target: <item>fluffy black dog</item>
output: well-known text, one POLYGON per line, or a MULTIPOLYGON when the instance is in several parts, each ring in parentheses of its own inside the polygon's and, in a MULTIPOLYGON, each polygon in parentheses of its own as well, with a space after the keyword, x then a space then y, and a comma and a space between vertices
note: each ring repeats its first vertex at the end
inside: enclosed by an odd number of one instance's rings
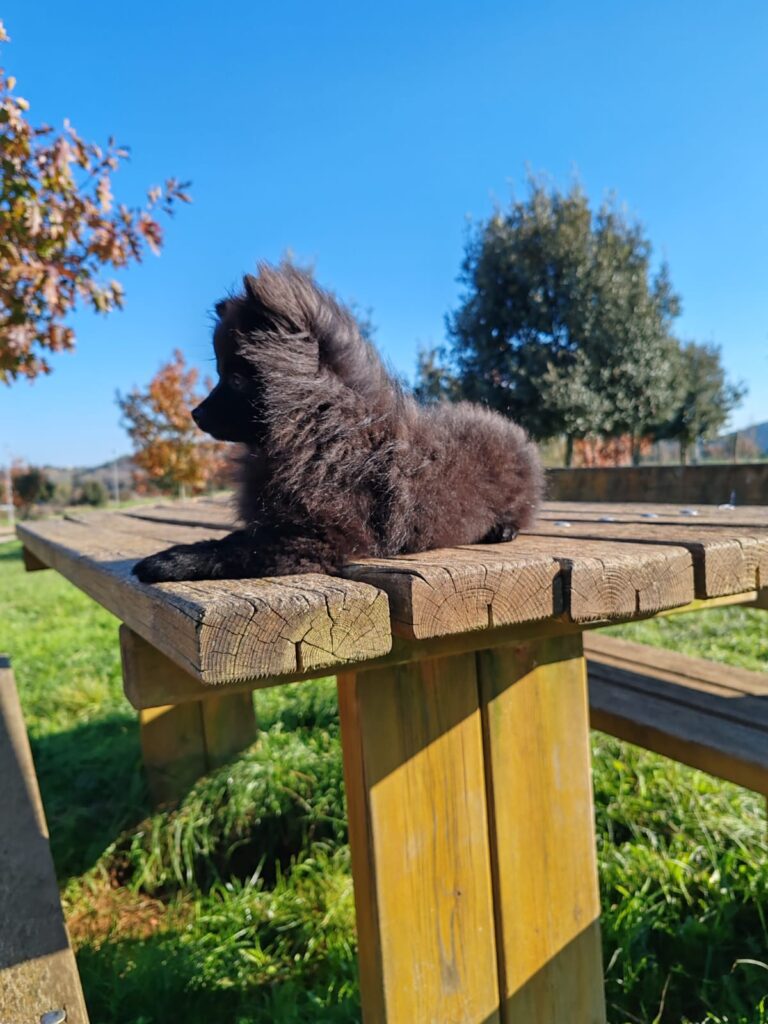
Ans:
POLYGON ((287 264, 278 268, 262 265, 257 276, 245 276, 243 294, 218 303, 214 342, 220 382, 192 414, 199 427, 217 439, 246 445, 239 501, 240 518, 246 525, 222 540, 176 546, 140 561, 133 570, 142 582, 257 577, 309 572, 334 573, 350 558, 388 556, 446 546, 511 540, 533 517, 542 489, 542 473, 536 451, 521 428, 499 414, 465 403, 420 407, 388 373, 373 346, 361 337, 354 317, 305 273, 287 264))

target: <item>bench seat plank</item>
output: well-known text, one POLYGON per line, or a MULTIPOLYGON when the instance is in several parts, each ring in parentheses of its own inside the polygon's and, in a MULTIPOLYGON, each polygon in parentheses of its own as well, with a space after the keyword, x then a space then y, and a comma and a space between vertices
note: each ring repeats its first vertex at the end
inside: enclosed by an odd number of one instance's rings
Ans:
POLYGON ((768 675, 724 665, 599 634, 585 634, 585 645, 588 667, 591 725, 602 731, 753 790, 768 795, 768 675))
POLYGON ((78 973, 64 921, 35 770, 10 663, 7 658, 0 656, 0 820, 0 1012, 2 1024, 28 1024, 39 1021, 44 1014, 56 1010, 66 1010, 68 1024, 87 1024, 87 1016, 78 973))

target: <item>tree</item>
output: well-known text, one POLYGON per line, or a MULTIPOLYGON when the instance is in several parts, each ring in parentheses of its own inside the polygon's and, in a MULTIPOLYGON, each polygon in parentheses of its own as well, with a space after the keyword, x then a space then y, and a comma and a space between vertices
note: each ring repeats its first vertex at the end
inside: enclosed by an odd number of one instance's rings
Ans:
MULTIPOLYGON (((33 127, 27 119, 28 102, 14 93, 15 80, 0 67, 0 381, 9 383, 21 376, 31 378, 50 371, 46 353, 75 348, 75 334, 65 320, 80 300, 103 314, 123 305, 123 288, 117 280, 102 280, 100 274, 107 268, 118 269, 142 260, 146 247, 159 254, 163 239, 162 229, 153 213, 159 209, 170 215, 177 201, 189 202, 185 185, 172 178, 148 191, 146 204, 140 209, 113 202, 111 176, 129 153, 110 139, 106 148, 83 141, 67 121, 59 135, 48 125, 33 127)), ((0 43, 9 39, 0 21, 0 43)))
POLYGON ((89 505, 97 507, 106 505, 109 497, 107 489, 103 482, 97 479, 91 479, 83 482, 76 496, 75 503, 89 505))
POLYGON ((13 497, 14 503, 22 514, 26 516, 35 504, 49 502, 53 499, 55 491, 54 483, 45 475, 43 470, 37 467, 24 468, 18 464, 11 469, 13 497))
POLYGON ((461 394, 461 384, 446 366, 446 354, 444 348, 435 348, 427 349, 421 348, 418 353, 417 360, 417 377, 416 384, 413 390, 417 400, 423 404, 430 404, 443 400, 457 400, 461 394))
POLYGON ((651 247, 639 224, 631 223, 608 201, 594 214, 584 193, 577 184, 566 194, 530 178, 528 196, 495 213, 470 233, 460 278, 466 288, 460 306, 447 323, 452 345, 451 356, 464 396, 484 402, 520 421, 537 440, 566 435, 568 461, 576 437, 631 435, 634 459, 639 459, 640 439, 670 412, 674 398, 670 369, 674 348, 670 324, 679 311, 679 301, 672 290, 665 266, 651 274, 651 247))
MULTIPOLYGON (((123 423, 134 445, 134 461, 160 490, 183 494, 188 488, 195 493, 219 482, 226 472, 228 446, 208 439, 196 426, 190 415, 190 409, 201 401, 204 395, 197 391, 199 372, 193 368, 188 369, 183 354, 176 350, 171 361, 163 365, 144 391, 135 389, 124 396, 118 393, 117 401, 122 413, 123 423)), ((203 381, 204 387, 209 390, 212 382, 203 381)))
POLYGON ((669 419, 656 430, 658 438, 675 439, 679 441, 681 464, 687 463, 689 449, 698 441, 712 439, 725 424, 732 410, 742 401, 747 389, 743 384, 735 384, 728 381, 721 361, 720 350, 717 346, 688 342, 680 345, 677 355, 677 366, 674 379, 678 382, 678 392, 675 406, 669 419))

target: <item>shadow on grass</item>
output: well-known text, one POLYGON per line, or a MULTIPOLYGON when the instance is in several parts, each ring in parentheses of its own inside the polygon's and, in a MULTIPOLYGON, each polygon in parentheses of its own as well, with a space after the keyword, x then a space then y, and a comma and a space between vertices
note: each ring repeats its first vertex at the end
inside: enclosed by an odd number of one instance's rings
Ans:
POLYGON ((0 542, 0 562, 11 561, 16 561, 20 562, 22 558, 22 548, 18 541, 13 538, 8 539, 0 542))
POLYGON ((221 961, 226 959, 217 943, 204 941, 184 947, 174 931, 142 939, 128 939, 95 947, 86 945, 76 954, 91 1021, 95 1024, 166 1024, 170 1021, 182 1021, 186 1024, 210 1024, 214 1021, 250 1024, 356 1024, 360 1021, 356 958, 352 953, 344 962, 319 963, 308 972, 292 971, 291 977, 266 979, 255 963, 251 968, 239 949, 232 950, 230 970, 221 961), (215 956, 218 963, 209 966, 207 957, 215 956))
POLYGON ((92 866, 104 850, 123 830, 147 816, 149 804, 141 763, 138 722, 134 717, 125 715, 83 724, 69 730, 32 739, 32 749, 43 800, 57 873, 61 879, 82 873, 92 866))

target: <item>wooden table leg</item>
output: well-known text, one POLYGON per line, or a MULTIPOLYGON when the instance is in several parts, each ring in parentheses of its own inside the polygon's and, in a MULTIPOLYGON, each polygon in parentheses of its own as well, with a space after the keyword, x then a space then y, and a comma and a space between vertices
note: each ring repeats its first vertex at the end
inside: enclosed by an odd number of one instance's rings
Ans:
POLYGON ((207 770, 207 763, 200 702, 189 703, 141 710, 139 714, 142 756, 151 798, 156 807, 176 802, 207 770))
POLYGON ((358 930, 364 1024, 492 1024, 605 1024, 585 680, 579 636, 339 676, 339 694, 358 930))
MULTIPOLYGON (((209 770, 225 763, 256 740, 257 730, 252 693, 248 692, 220 695, 213 693, 204 700, 187 701, 179 704, 141 709, 140 716, 142 753, 152 799, 157 806, 178 800, 196 780, 209 770)), ((171 673, 183 675, 182 669, 123 624, 120 634, 124 686, 129 696, 151 691, 159 675, 171 673)))
POLYGON ((581 635, 548 639, 485 651, 478 655, 488 780, 501 987, 505 1024, 551 1024, 570 1020, 582 1024, 603 1024, 605 1016, 586 681, 581 635))
POLYGON ((357 918, 364 1024, 442 1024, 446 1022, 498 1023, 498 991, 481 716, 474 654, 339 676, 339 697, 357 918))

